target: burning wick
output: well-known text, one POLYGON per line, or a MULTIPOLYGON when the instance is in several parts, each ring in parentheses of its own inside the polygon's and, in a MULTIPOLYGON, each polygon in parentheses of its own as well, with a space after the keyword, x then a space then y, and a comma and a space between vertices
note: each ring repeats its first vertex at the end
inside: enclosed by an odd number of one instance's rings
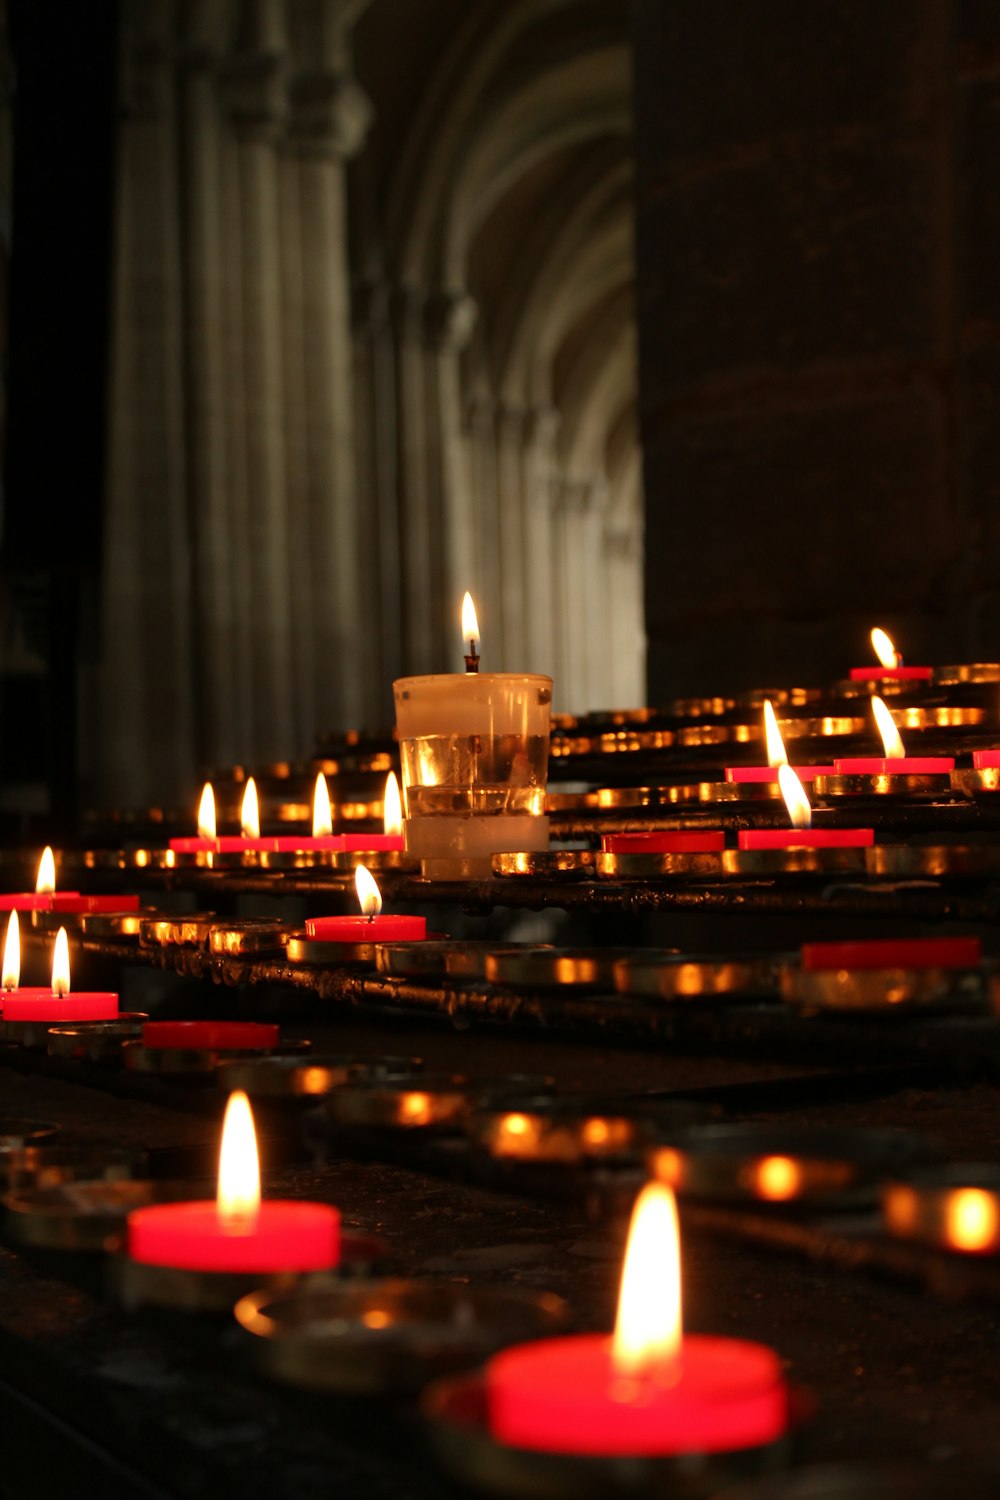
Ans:
POLYGON ((465 656, 466 674, 478 674, 479 666, 479 657, 478 648, 480 636, 476 610, 470 593, 467 591, 464 596, 462 606, 462 631, 463 639, 469 642, 469 651, 465 656))
POLYGON ((870 633, 870 639, 875 653, 881 665, 888 670, 903 666, 903 658, 896 650, 893 642, 886 632, 879 627, 874 627, 870 633))
POLYGON ((373 923, 376 916, 381 913, 382 905, 382 898, 377 884, 370 872, 364 864, 359 864, 356 870, 355 880, 356 890, 362 914, 368 918, 369 925, 373 923))

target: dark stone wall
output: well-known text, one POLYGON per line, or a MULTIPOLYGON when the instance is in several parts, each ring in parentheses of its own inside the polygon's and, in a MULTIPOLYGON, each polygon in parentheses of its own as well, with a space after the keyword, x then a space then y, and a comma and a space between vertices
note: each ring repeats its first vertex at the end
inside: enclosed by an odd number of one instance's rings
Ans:
POLYGON ((646 490, 647 619, 651 702, 678 692, 832 678, 869 655, 867 629, 881 622, 912 662, 1000 658, 1000 3, 982 0, 634 0, 640 392, 646 490))

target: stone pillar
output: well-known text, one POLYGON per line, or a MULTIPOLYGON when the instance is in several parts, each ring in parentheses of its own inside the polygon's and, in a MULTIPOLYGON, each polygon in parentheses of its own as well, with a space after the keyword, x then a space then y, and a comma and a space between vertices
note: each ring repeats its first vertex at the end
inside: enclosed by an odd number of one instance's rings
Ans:
POLYGON ((291 144, 294 150, 300 232, 302 390, 305 448, 306 499, 303 540, 310 572, 312 699, 319 728, 359 723, 376 716, 379 707, 377 597, 372 594, 376 540, 370 534, 370 520, 359 507, 356 474, 350 276, 348 264, 345 173, 347 160, 361 148, 371 120, 371 107, 363 91, 342 69, 342 51, 333 22, 336 7, 320 4, 319 12, 331 21, 322 31, 327 50, 301 65, 292 82, 291 144))
MULTIPOLYGON (((553 493, 556 441, 560 416, 554 408, 535 408, 527 415, 524 426, 523 467, 523 563, 525 586, 525 669, 547 673, 558 679, 557 655, 562 638, 555 577, 553 493)), ((562 703, 563 683, 556 681, 555 696, 562 703)))
POLYGON ((168 0, 127 8, 115 260, 109 468, 102 609, 101 762, 105 778, 97 794, 122 806, 182 797, 193 780, 190 604, 191 590, 181 331, 183 326, 173 48, 174 11, 168 0))
MULTIPOLYGON (((834 680, 866 646, 867 627, 880 621, 898 632, 911 659, 962 660, 961 602, 971 537, 957 501, 953 224, 956 151, 953 120, 954 16, 990 9, 928 0, 882 0, 875 13, 866 0, 805 4, 790 0, 735 6, 723 0, 640 0, 633 6, 637 169, 637 251, 641 413, 645 466, 649 679, 652 698, 761 682, 834 680)), ((973 212, 992 215, 993 158, 983 154, 981 192, 968 195, 973 212)), ((982 262, 984 284, 996 298, 997 237, 982 262)))
POLYGON ((354 294, 354 393, 357 504, 368 528, 362 551, 374 562, 374 576, 366 595, 378 604, 370 632, 378 645, 376 669, 384 704, 376 721, 388 720, 390 683, 404 671, 403 620, 401 589, 402 568, 400 542, 399 489, 396 481, 397 447, 395 356, 388 287, 377 279, 359 283, 354 294))
MULTIPOLYGON (((463 425, 461 358, 474 329, 479 311, 474 300, 462 291, 432 295, 426 306, 425 325, 429 350, 428 387, 428 453, 430 482, 440 495, 442 573, 439 615, 441 635, 438 646, 439 660, 450 663, 456 649, 460 602, 466 589, 476 594, 482 570, 482 552, 472 500, 472 473, 469 441, 463 425)), ((498 616, 495 642, 495 664, 503 660, 502 623, 498 616)))
POLYGON ((399 287, 391 298, 396 352, 397 486, 400 523, 402 628, 404 672, 419 673, 441 670, 443 664, 439 654, 442 584, 440 496, 429 485, 428 462, 431 438, 427 416, 427 365, 424 331, 425 294, 413 287, 399 287))
POLYGON ((286 453, 282 319, 282 260, 276 144, 285 125, 283 5, 277 0, 262 0, 252 8, 250 34, 244 38, 244 50, 232 61, 227 80, 228 107, 236 130, 236 164, 239 220, 238 263, 242 317, 242 422, 234 431, 244 455, 245 510, 242 519, 247 540, 250 596, 246 603, 244 640, 249 649, 244 664, 251 682, 250 739, 244 754, 253 760, 287 754, 293 726, 292 636, 290 598, 292 588, 286 510, 286 453))
POLYGON ((500 507, 498 489, 497 416, 496 405, 491 395, 481 392, 471 399, 466 419, 470 449, 470 469, 471 491, 469 503, 474 520, 476 550, 472 590, 476 603, 484 644, 485 670, 495 670, 502 666, 504 659, 503 620, 501 601, 500 557, 502 548, 500 507))
POLYGON ((631 529, 620 530, 605 528, 602 553, 606 559, 608 592, 613 604, 609 612, 608 648, 609 652, 607 702, 620 706, 640 705, 645 702, 645 673, 644 626, 642 604, 642 574, 643 570, 641 536, 631 529))
POLYGON ((527 425, 524 411, 501 403, 497 411, 496 426, 500 585, 500 614, 502 629, 504 667, 510 671, 526 670, 525 571, 525 509, 522 488, 523 476, 523 445, 527 425))
POLYGON ((191 674, 196 695, 197 723, 196 751, 200 765, 230 764, 245 754, 237 692, 238 631, 233 587, 232 520, 230 499, 229 398, 225 284, 229 262, 222 188, 224 147, 218 89, 218 72, 224 28, 219 4, 186 8, 181 43, 179 132, 181 157, 179 221, 184 285, 183 310, 187 485, 192 527, 193 598, 191 674))

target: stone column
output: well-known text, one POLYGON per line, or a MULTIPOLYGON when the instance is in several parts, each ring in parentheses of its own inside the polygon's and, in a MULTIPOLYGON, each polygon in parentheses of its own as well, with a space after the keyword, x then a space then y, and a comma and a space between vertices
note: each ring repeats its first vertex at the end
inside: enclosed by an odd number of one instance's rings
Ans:
POLYGON ((191 591, 183 385, 180 207, 178 199, 172 4, 161 0, 127 7, 115 259, 109 467, 102 610, 102 766, 106 777, 97 794, 124 805, 182 797, 193 781, 190 605, 191 591))
POLYGON ((467 420, 470 460, 471 493, 469 499, 475 531, 475 554, 473 594, 476 601, 484 645, 485 670, 495 670, 504 663, 503 618, 501 600, 501 568, 502 528, 498 489, 497 410, 493 397, 480 392, 470 400, 467 420))
POLYGON ((523 448, 527 426, 525 412, 501 403, 498 409, 496 423, 500 585, 500 602, 503 637, 503 660, 506 670, 526 670, 525 569, 525 510, 522 484, 524 475, 523 448))
POLYGON ((342 68, 342 47, 335 42, 334 9, 328 4, 318 8, 332 23, 323 30, 327 50, 301 64, 292 81, 290 143, 295 155, 300 233, 302 392, 306 465, 305 543, 310 570, 312 695, 319 727, 357 724, 374 715, 381 698, 378 671, 378 602, 371 592, 376 541, 359 503, 356 482, 350 276, 348 261, 345 172, 347 160, 361 148, 371 120, 371 107, 363 91, 342 68))
POLYGON ((286 445, 284 421, 284 370, 282 324, 282 259, 276 146, 285 124, 283 7, 279 0, 260 0, 250 13, 251 30, 227 74, 227 101, 235 129, 239 228, 237 269, 242 317, 242 424, 235 429, 244 460, 245 507, 242 519, 247 540, 250 595, 245 604, 244 663, 251 684, 250 739, 244 754, 253 760, 287 754, 293 726, 292 638, 290 595, 294 585, 290 570, 286 507, 286 445))
POLYGON ((642 554, 641 537, 632 529, 621 530, 605 527, 603 553, 607 561, 608 591, 613 604, 609 612, 609 685, 607 701, 617 706, 641 705, 645 702, 644 659, 644 627, 642 603, 642 554))
POLYGON ((354 401, 357 505, 367 524, 364 552, 374 565, 374 577, 366 587, 366 596, 374 603, 376 617, 369 633, 378 646, 375 668, 382 695, 381 713, 376 705, 376 721, 381 722, 389 712, 389 684, 404 671, 399 498, 397 481, 397 428, 395 406, 395 358, 388 286, 377 278, 358 284, 354 297, 354 401))
MULTIPOLYGON (((556 585, 554 556, 556 524, 553 508, 553 482, 559 415, 555 408, 534 408, 525 418, 522 454, 523 478, 523 522, 522 531, 525 599, 526 669, 557 676, 561 626, 556 585)), ((560 702, 564 685, 556 681, 555 692, 560 702)))
POLYGON ((225 21, 217 2, 185 8, 181 48, 179 131, 180 140, 179 225, 182 250, 185 407, 187 450, 187 488, 192 525, 193 600, 191 673, 196 692, 198 761, 203 766, 234 763, 246 752, 237 696, 238 637, 233 584, 232 520, 228 426, 230 420, 225 289, 229 258, 222 190, 224 143, 217 81, 225 21))
POLYGON ((415 287, 399 287, 391 297, 396 352, 397 482, 400 525, 403 660, 406 673, 420 673, 442 669, 439 653, 442 585, 440 496, 432 490, 427 472, 431 439, 427 417, 427 365, 425 343, 425 294, 415 287))

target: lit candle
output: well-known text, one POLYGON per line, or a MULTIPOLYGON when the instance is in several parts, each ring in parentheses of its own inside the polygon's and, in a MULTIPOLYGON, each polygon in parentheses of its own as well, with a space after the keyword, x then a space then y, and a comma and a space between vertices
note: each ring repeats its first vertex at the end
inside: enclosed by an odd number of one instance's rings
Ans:
POLYGON ((381 852, 403 851, 405 844, 402 829, 403 825, 401 801, 398 781, 394 772, 390 772, 387 777, 384 796, 383 813, 383 834, 362 833, 341 835, 342 847, 346 852, 381 852))
POLYGON ((516 1346, 493 1357, 485 1370, 490 1427, 497 1440, 518 1448, 587 1455, 647 1457, 722 1452, 761 1447, 779 1440, 789 1426, 789 1402, 778 1356, 766 1346, 727 1338, 682 1334, 678 1232, 675 1203, 670 1190, 654 1183, 640 1193, 630 1228, 614 1335, 578 1335, 516 1346))
POLYGON ((436 879, 490 878, 493 853, 537 851, 548 848, 549 830, 545 801, 552 690, 552 679, 541 674, 479 673, 479 627, 470 595, 463 600, 462 625, 466 672, 403 678, 394 683, 397 731, 400 743, 404 797, 406 851, 421 860, 424 877, 436 879))
POLYGON ((62 1022, 111 1020, 118 1017, 118 994, 113 992, 71 992, 68 940, 65 928, 60 927, 54 944, 51 988, 47 990, 26 990, 14 989, 4 994, 2 1010, 4 1021, 62 1022))
POLYGON ((139 907, 138 895, 109 896, 105 895, 84 895, 75 891, 57 891, 54 856, 51 847, 46 846, 40 859, 34 892, 0 895, 0 911, 37 911, 70 914, 137 911, 139 907))
POLYGON ((870 633, 872 645, 880 665, 851 668, 850 675, 851 681, 884 681, 888 682, 929 681, 932 676, 932 667, 906 667, 887 632, 876 626, 870 633))
POLYGON ((786 764, 778 768, 779 785, 793 826, 789 829, 744 830, 738 833, 738 850, 836 849, 869 847, 875 842, 873 829, 858 829, 832 828, 819 830, 811 828, 812 809, 807 795, 795 771, 786 764))
POLYGON ((884 757, 858 757, 840 758, 835 761, 836 774, 946 774, 954 768, 954 757, 907 756, 903 742, 889 708, 879 696, 873 696, 871 701, 872 711, 883 743, 884 757))
MULTIPOLYGON (((777 782, 779 766, 788 764, 785 746, 773 708, 769 700, 765 700, 763 711, 767 760, 767 766, 725 767, 726 782, 741 784, 770 783, 777 782)), ((800 780, 804 782, 821 775, 832 774, 833 765, 816 765, 808 766, 796 765, 794 769, 800 780)))
POLYGON ((239 835, 217 835, 215 796, 210 782, 205 784, 199 805, 198 820, 198 833, 196 837, 176 837, 169 840, 169 848, 176 853, 188 854, 197 853, 220 854, 275 852, 279 841, 275 836, 262 837, 260 833, 259 802, 255 781, 252 776, 247 779, 241 805, 241 831, 239 835))
POLYGON ((368 869, 361 863, 355 873, 355 886, 362 915, 355 916, 332 916, 306 919, 306 930, 308 937, 317 940, 350 944, 423 940, 426 936, 426 918, 408 915, 381 915, 382 899, 379 887, 368 869))
POLYGON ((140 1263, 193 1271, 264 1274, 318 1271, 336 1267, 340 1256, 340 1214, 334 1207, 320 1203, 282 1200, 261 1200, 259 1166, 253 1121, 247 1096, 239 1091, 229 1097, 223 1130, 216 1199, 151 1205, 134 1211, 127 1219, 127 1254, 140 1263))
POLYGON ((2 965, 2 981, 3 1001, 13 995, 22 1000, 28 999, 34 1000, 51 995, 51 987, 20 987, 21 962, 18 911, 15 909, 10 912, 5 937, 2 965))

